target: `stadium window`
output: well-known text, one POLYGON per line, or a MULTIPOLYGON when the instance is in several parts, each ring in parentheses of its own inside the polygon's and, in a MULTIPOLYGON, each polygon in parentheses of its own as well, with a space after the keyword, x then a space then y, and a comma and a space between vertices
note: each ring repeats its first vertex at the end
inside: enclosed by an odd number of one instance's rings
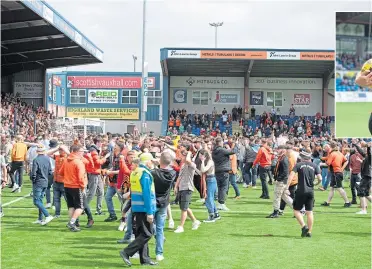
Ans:
POLYGON ((269 107, 282 107, 283 105, 283 96, 282 92, 267 92, 267 96, 266 100, 268 108, 269 107))
POLYGON ((192 98, 193 105, 208 105, 209 94, 208 91, 193 91, 192 98))
POLYGON ((148 90, 148 93, 147 104, 152 105, 162 104, 162 92, 159 90, 148 90))
POLYGON ((71 89, 70 92, 70 104, 85 104, 86 102, 86 90, 84 89, 71 89))
POLYGON ((138 104, 138 90, 123 90, 122 93, 122 104, 138 104))
POLYGON ((64 104, 65 102, 65 89, 63 88, 61 88, 61 104, 64 104))

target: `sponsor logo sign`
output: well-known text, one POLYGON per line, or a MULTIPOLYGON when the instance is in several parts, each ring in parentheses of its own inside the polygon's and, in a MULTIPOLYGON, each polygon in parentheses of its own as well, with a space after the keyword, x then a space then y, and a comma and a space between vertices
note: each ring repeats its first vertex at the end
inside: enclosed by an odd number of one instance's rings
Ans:
POLYGON ((306 107, 310 106, 311 99, 310 94, 294 94, 293 105, 299 107, 306 107))
POLYGON ((115 89, 111 90, 103 89, 99 89, 95 90, 89 89, 88 92, 88 103, 96 103, 105 104, 103 103, 117 104, 118 102, 118 90, 115 89))
POLYGON ((138 120, 139 118, 139 108, 80 108, 68 107, 67 110, 67 117, 78 118, 90 118, 109 119, 113 119, 134 120, 138 120))
MULTIPOLYGON (((112 89, 117 89, 121 88, 126 89, 141 89, 141 77, 119 77, 97 76, 67 76, 67 88, 80 88, 103 89, 107 88, 112 89)), ((148 80, 148 88, 155 88, 155 78, 151 76, 148 80)))
POLYGON ((250 91, 250 105, 260 106, 263 105, 263 91, 250 91))
POLYGON ((267 54, 267 59, 284 60, 300 60, 300 52, 296 52, 278 51, 268 51, 267 54))
POLYGON ((240 100, 240 92, 235 92, 231 91, 227 92, 223 92, 218 90, 212 92, 212 103, 215 104, 239 104, 240 100))
POLYGON ((43 98, 43 82, 14 82, 14 94, 20 97, 21 98, 43 98))
POLYGON ((187 91, 184 89, 174 89, 173 99, 173 103, 187 103, 187 91))
POLYGON ((168 50, 168 58, 200 58, 200 50, 168 50))

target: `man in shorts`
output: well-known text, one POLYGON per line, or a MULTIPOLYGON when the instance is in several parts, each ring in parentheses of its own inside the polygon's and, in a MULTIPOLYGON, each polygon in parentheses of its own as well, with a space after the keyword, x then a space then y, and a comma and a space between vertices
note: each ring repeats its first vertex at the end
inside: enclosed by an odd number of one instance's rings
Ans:
POLYGON ((298 162, 292 171, 288 179, 291 182, 297 173, 298 179, 298 183, 293 204, 294 214, 301 227, 302 231, 301 236, 304 237, 311 237, 314 219, 313 217, 314 195, 314 181, 316 176, 318 181, 316 185, 320 183, 322 179, 321 175, 321 171, 318 165, 312 163, 311 158, 311 150, 307 149, 300 153, 301 162, 298 162), (303 206, 305 206, 306 213, 307 217, 307 225, 305 225, 304 219, 301 213, 303 206))
POLYGON ((325 206, 330 206, 331 201, 334 195, 335 189, 339 192, 340 196, 344 199, 345 202, 344 207, 350 207, 351 204, 344 189, 342 184, 343 178, 343 172, 346 167, 348 163, 346 158, 339 150, 339 148, 336 142, 331 142, 330 146, 331 148, 331 152, 328 157, 326 162, 330 169, 331 175, 330 191, 329 193, 328 200, 320 205, 325 206))
POLYGON ((67 204, 69 210, 69 214, 70 220, 67 224, 67 227, 73 232, 78 232, 81 230, 75 225, 76 221, 82 213, 84 209, 84 193, 86 192, 87 180, 86 171, 85 166, 82 160, 84 154, 84 150, 82 146, 78 145, 72 145, 70 152, 71 152, 66 161, 62 166, 60 171, 60 175, 64 177, 64 185, 67 204))
POLYGON ((194 176, 196 169, 196 165, 192 162, 191 158, 192 152, 184 150, 181 153, 181 160, 182 164, 179 175, 174 190, 176 196, 178 191, 180 199, 181 219, 180 224, 174 232, 177 233, 184 233, 184 226, 187 216, 189 216, 193 222, 192 230, 196 230, 200 227, 201 222, 196 219, 192 211, 189 207, 191 200, 192 194, 194 190, 194 186, 193 182, 194 176))

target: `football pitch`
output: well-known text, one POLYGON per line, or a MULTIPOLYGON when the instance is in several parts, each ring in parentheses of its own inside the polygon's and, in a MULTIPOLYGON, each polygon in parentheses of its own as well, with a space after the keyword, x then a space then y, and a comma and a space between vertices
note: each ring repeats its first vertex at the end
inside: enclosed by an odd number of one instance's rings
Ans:
POLYGON ((336 118, 335 116, 336 124, 336 137, 342 138, 351 137, 359 138, 363 138, 372 137, 368 129, 368 122, 370 115, 372 111, 372 103, 370 102, 360 103, 362 102, 336 102, 336 118))
MULTIPOLYGON (((159 268, 222 268, 254 268, 261 269, 284 268, 288 269, 303 268, 331 269, 350 268, 363 269, 370 268, 371 258, 371 215, 355 215, 360 209, 354 205, 350 208, 344 208, 342 199, 336 194, 331 207, 323 208, 318 205, 327 198, 328 192, 315 191, 315 224, 312 238, 301 238, 299 226, 288 207, 283 216, 277 219, 264 218, 272 211, 272 201, 258 199, 261 193, 260 189, 244 189, 240 187, 242 198, 237 201, 232 199, 234 194, 231 188, 227 204, 231 212, 221 212, 222 219, 215 223, 202 223, 198 230, 192 232, 190 220, 187 220, 184 234, 176 234, 166 228, 165 233, 166 241, 164 247, 165 260, 160 263, 159 268)), ((55 219, 46 226, 31 224, 37 217, 38 211, 33 206, 31 197, 23 198, 30 190, 30 184, 19 194, 12 194, 8 188, 4 189, 2 197, 5 215, 1 220, 1 250, 2 268, 13 269, 19 268, 42 269, 58 268, 62 269, 123 268, 124 264, 119 254, 124 245, 117 244, 115 240, 123 238, 123 233, 117 230, 119 222, 107 223, 103 221, 106 216, 95 216, 95 223, 92 229, 82 228, 82 232, 76 233, 69 232, 65 226, 68 220, 64 201, 61 219, 55 219), (6 204, 19 198, 15 203, 6 204)), ((204 220, 207 216, 205 207, 196 202, 197 197, 194 192, 192 208, 198 219, 204 220)), ((176 226, 180 216, 179 207, 172 206, 176 226)), ((155 258, 153 238, 149 244, 151 258, 155 258)), ((139 260, 132 259, 133 267, 139 267, 139 260)), ((85 224, 87 216, 81 216, 81 223, 85 224)), ((345 183, 350 198, 349 183, 345 183)), ((115 199, 117 210, 119 207, 117 199, 115 199)))

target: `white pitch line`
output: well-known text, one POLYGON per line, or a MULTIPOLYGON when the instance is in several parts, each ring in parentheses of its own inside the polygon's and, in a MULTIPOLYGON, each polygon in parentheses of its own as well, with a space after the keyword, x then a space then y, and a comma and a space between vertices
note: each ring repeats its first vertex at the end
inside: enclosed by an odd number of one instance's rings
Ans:
POLYGON ((28 197, 30 197, 30 194, 28 194, 22 197, 20 197, 16 199, 6 203, 2 204, 2 207, 5 207, 12 204, 17 202, 28 197))

